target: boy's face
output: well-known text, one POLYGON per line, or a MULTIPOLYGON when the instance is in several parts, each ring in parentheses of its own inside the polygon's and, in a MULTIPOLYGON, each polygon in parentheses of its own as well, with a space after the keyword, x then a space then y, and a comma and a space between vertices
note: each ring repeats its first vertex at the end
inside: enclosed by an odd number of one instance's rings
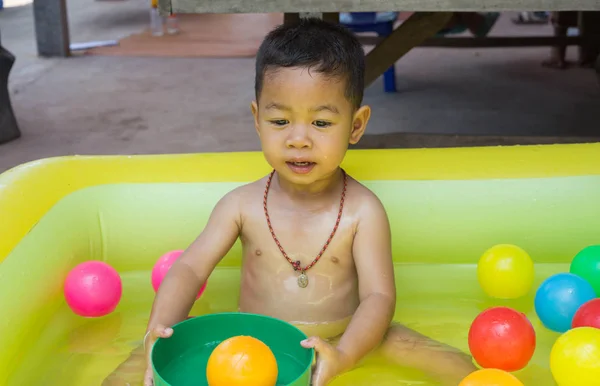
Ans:
POLYGON ((336 172, 345 155, 349 144, 356 144, 363 134, 370 116, 370 108, 366 105, 355 111, 352 104, 345 96, 345 82, 336 78, 332 79, 305 68, 282 68, 275 71, 268 71, 264 78, 262 90, 258 102, 252 102, 252 112, 254 116, 256 129, 260 138, 264 155, 269 164, 288 181, 303 185, 324 179, 336 172))

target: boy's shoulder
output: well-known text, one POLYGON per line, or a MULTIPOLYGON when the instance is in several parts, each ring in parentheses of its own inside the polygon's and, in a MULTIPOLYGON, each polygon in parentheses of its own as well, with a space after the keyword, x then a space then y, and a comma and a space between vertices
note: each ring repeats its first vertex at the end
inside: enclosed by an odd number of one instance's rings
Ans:
POLYGON ((258 180, 243 184, 231 190, 221 197, 214 207, 213 212, 215 216, 229 218, 236 222, 239 229, 241 229, 247 217, 260 207, 259 203, 262 203, 262 195, 261 187, 266 181, 266 176, 258 180))
MULTIPOLYGON (((365 253, 365 248, 370 251, 378 250, 378 248, 383 248, 390 243, 391 229, 389 219, 385 208, 382 202, 376 194, 369 188, 354 179, 350 179, 348 186, 349 200, 348 198, 349 214, 352 219, 353 227, 353 246, 360 245, 361 252, 355 255, 355 259, 362 259, 361 256, 370 259, 371 253, 365 253)), ((382 257, 386 258, 392 258, 384 249, 382 257)))
POLYGON ((221 201, 227 202, 229 204, 235 204, 243 206, 251 202, 256 202, 257 197, 262 198, 264 191, 266 183, 267 175, 257 180, 251 182, 245 183, 231 190, 222 197, 221 201))
POLYGON ((387 217, 383 204, 377 195, 369 188, 353 178, 349 178, 349 180, 346 197, 347 205, 352 213, 354 214, 359 222, 363 219, 378 217, 383 218, 387 217))
POLYGON ((370 189, 366 186, 353 178, 349 178, 348 180, 347 197, 358 206, 363 209, 373 209, 377 207, 382 207, 382 203, 378 196, 370 189))
POLYGON ((263 195, 266 186, 268 175, 265 175, 259 179, 243 184, 236 188, 234 190, 238 196, 243 197, 254 196, 257 194, 263 195))

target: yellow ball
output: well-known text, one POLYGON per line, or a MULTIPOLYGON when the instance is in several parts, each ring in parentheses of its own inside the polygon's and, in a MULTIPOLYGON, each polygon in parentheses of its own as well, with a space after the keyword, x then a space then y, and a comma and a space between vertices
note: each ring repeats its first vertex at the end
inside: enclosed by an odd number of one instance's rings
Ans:
POLYGON ((589 327, 579 327, 568 331, 563 334, 557 339, 552 348, 550 356, 550 369, 555 380, 559 386, 596 386, 600 385, 600 329, 589 327))
POLYGON ((517 246, 508 244, 499 244, 485 251, 478 263, 477 272, 479 284, 483 290, 488 296, 501 299, 513 299, 521 297, 527 294, 533 286, 534 276, 534 265, 532 260, 528 254, 524 250, 517 246))
POLYGON ((503 370, 492 368, 484 368, 486 369, 481 369, 474 372, 465 377, 458 386, 523 386, 523 384, 520 380, 510 373, 503 370))
POLYGON ((225 340, 215 347, 210 356, 207 365, 206 373, 208 385, 213 386, 275 386, 278 378, 278 367, 276 358, 270 348, 265 343, 258 339, 250 336, 235 336, 225 340))

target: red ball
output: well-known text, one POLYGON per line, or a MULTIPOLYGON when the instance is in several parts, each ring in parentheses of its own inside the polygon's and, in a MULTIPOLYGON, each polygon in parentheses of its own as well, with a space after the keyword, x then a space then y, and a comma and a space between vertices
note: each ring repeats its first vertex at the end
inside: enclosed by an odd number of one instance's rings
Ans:
POLYGON ((471 353, 479 365, 484 368, 495 368, 510 372, 520 370, 528 364, 534 354, 536 343, 536 335, 532 324, 524 314, 508 307, 493 307, 484 311, 477 316, 470 327, 468 338, 468 342, 471 353))
POLYGON ((589 301, 585 303, 578 309, 573 318, 572 323, 572 328, 583 327, 591 327, 595 328, 600 329, 600 298, 596 298, 589 301))

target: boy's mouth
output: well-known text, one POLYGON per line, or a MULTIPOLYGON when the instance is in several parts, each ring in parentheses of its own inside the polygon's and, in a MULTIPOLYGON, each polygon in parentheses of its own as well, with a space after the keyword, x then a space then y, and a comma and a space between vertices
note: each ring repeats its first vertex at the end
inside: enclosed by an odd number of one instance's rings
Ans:
POLYGON ((305 161, 287 161, 286 163, 291 170, 296 173, 301 174, 305 174, 311 171, 312 169, 316 164, 315 162, 305 161))
POLYGON ((314 162, 304 161, 299 162, 295 162, 289 161, 288 163, 292 164, 296 166, 307 166, 311 164, 314 164, 314 162))

